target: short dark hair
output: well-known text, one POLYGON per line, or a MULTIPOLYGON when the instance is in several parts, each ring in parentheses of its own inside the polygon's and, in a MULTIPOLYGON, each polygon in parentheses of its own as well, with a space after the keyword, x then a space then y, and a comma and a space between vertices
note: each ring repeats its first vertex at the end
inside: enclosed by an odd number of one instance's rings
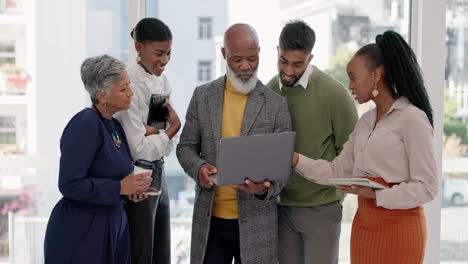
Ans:
POLYGON ((308 24, 303 21, 299 20, 295 20, 287 23, 282 30, 280 36, 279 41, 279 45, 281 49, 290 50, 303 50, 307 53, 311 52, 314 46, 316 37, 314 31, 308 24))
POLYGON ((138 22, 135 27, 130 34, 133 39, 138 42, 142 43, 148 41, 163 41, 172 40, 172 34, 168 26, 162 21, 156 18, 144 18, 138 22))

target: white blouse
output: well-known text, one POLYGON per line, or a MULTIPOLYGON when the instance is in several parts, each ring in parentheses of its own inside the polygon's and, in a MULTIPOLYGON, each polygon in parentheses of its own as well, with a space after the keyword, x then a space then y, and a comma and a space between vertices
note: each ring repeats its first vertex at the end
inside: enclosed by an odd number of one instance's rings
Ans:
POLYGON ((150 100, 151 94, 166 94, 170 96, 172 91, 167 78, 164 74, 157 76, 148 73, 138 64, 136 63, 129 67, 128 71, 132 89, 134 93, 131 99, 131 105, 128 110, 118 112, 115 117, 120 121, 125 132, 133 159, 144 159, 152 161, 160 159, 164 156, 168 156, 175 147, 178 136, 174 136, 170 141, 166 133, 162 133, 145 136, 146 130, 144 125, 147 121, 150 100))
POLYGON ((323 160, 313 160, 300 154, 296 170, 299 174, 310 180, 328 186, 328 178, 355 177, 380 177, 389 183, 397 183, 393 187, 376 191, 376 205, 389 209, 407 209, 417 207, 432 200, 435 196, 439 188, 439 177, 437 172, 432 143, 433 129, 425 113, 410 103, 407 98, 402 97, 395 101, 391 108, 380 120, 374 128, 376 116, 376 108, 372 109, 363 115, 358 122, 339 156, 331 162, 323 160))

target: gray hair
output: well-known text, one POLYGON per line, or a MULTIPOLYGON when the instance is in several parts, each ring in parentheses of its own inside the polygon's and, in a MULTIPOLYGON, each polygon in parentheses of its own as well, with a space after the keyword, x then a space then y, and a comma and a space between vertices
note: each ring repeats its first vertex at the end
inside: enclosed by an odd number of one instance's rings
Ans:
POLYGON ((81 78, 86 90, 89 94, 93 104, 97 104, 98 100, 96 95, 98 91, 102 92, 105 95, 107 95, 112 87, 119 82, 122 75, 127 69, 126 65, 119 60, 108 55, 97 56, 88 58, 82 63, 81 68, 81 78))

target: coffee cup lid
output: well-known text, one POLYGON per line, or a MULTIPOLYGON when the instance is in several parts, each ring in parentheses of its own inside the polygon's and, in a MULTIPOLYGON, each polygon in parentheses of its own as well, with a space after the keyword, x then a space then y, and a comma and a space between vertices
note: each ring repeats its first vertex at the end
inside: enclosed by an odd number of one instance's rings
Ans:
POLYGON ((134 161, 134 166, 136 166, 145 169, 153 170, 154 168, 154 164, 150 161, 142 159, 138 159, 134 161))

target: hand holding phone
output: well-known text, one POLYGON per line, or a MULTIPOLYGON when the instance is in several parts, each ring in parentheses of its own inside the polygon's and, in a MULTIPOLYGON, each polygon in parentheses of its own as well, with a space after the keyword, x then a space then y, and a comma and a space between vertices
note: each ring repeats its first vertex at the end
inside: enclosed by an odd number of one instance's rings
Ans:
POLYGON ((169 97, 168 95, 158 94, 152 94, 150 98, 149 108, 148 115, 147 124, 156 128, 157 130, 166 128, 166 124, 169 113, 169 111, 166 105, 165 104, 169 97))

